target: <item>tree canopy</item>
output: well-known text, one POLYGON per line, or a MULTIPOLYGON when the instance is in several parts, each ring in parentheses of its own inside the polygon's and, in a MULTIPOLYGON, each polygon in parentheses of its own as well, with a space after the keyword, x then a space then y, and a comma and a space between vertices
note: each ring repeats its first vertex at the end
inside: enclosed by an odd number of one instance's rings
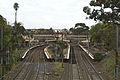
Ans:
POLYGON ((73 32, 71 33, 76 35, 79 34, 88 34, 89 28, 89 27, 84 24, 86 23, 76 23, 74 28, 70 28, 70 32, 73 32))
POLYGON ((18 4, 19 3, 14 3, 13 8, 17 11, 19 7, 18 4))
MULTIPOLYGON (((98 23, 98 24, 91 26, 90 32, 91 36, 91 42, 95 44, 99 43, 103 43, 109 50, 115 49, 115 41, 116 37, 115 39, 116 36, 115 35, 116 31, 115 33, 115 29, 114 25, 106 24, 102 23, 98 23)), ((119 46, 120 44, 120 37, 119 38, 119 46)), ((120 35, 120 33, 118 34, 120 35)), ((120 29, 119 30, 120 32, 120 29)))
POLYGON ((95 7, 93 9, 87 6, 84 7, 83 10, 88 16, 88 18, 93 19, 96 21, 98 20, 105 23, 107 22, 108 23, 115 23, 119 24, 120 22, 120 1, 118 0, 91 0, 90 5, 90 6, 95 7))
MULTIPOLYGON (((11 49, 12 50, 16 43, 22 43, 23 42, 23 38, 22 38, 21 34, 24 34, 25 33, 25 29, 23 25, 21 23, 17 23, 17 29, 16 30, 18 31, 15 31, 15 30, 14 26, 9 25, 8 26, 7 21, 1 14, 0 17, 0 33, 1 31, 1 26, 4 26, 4 41, 5 47, 8 46, 10 50, 11 49), (17 35, 19 39, 15 38, 17 35), (18 32, 16 33, 14 32, 18 32)), ((0 37, 1 39, 1 35, 0 37)), ((16 47, 17 47, 17 46, 16 45, 16 47)))

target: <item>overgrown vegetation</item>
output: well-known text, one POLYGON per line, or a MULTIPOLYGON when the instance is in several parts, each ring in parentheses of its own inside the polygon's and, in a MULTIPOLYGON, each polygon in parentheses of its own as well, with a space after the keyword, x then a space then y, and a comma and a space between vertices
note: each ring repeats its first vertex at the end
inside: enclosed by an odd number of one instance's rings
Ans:
POLYGON ((94 60, 97 61, 101 61, 103 58, 103 54, 99 52, 95 52, 97 53, 94 53, 94 60))
POLYGON ((56 43, 60 46, 60 47, 64 49, 68 47, 68 43, 64 41, 60 40, 56 43))
POLYGON ((54 34, 56 32, 51 28, 49 29, 36 29, 36 31, 31 31, 32 34, 54 34))
MULTIPOLYGON (((115 30, 116 32, 115 28, 117 28, 116 26, 120 27, 120 1, 118 0, 91 0, 89 4, 91 7, 92 5, 92 8, 88 6, 85 6, 83 9, 83 11, 87 14, 87 18, 92 19, 96 20, 94 21, 98 21, 102 22, 96 25, 91 27, 91 41, 95 44, 100 43, 104 43, 105 48, 106 46, 107 51, 111 51, 116 49, 115 46, 116 39, 115 36, 116 38, 115 32, 116 34, 115 30)), ((113 71, 115 69, 115 65, 114 64, 110 64, 112 65, 109 65, 108 70, 113 71)), ((111 57, 108 57, 108 59, 111 63, 112 62, 111 59, 111 57)), ((120 37, 119 38, 119 48, 120 46, 120 37)), ((119 31, 120 32, 120 28, 119 31)), ((118 34, 120 35, 120 33, 118 34)), ((115 60, 115 57, 114 58, 115 60)), ((120 61, 120 58, 119 59, 120 61)))
MULTIPOLYGON (((116 35, 115 29, 115 25, 103 24, 104 23, 99 23, 91 27, 90 33, 91 35, 91 42, 96 45, 99 44, 103 44, 103 46, 105 46, 108 50, 115 49, 115 42, 116 38, 115 33, 116 35)), ((120 45, 120 37, 119 38, 119 47, 120 45)), ((118 34, 120 35, 120 33, 118 34)), ((120 32, 120 29, 119 30, 120 32)))
MULTIPOLYGON (((4 67, 5 65, 4 69, 4 73, 5 73, 13 68, 13 67, 20 59, 20 52, 18 52, 22 47, 23 49, 24 43, 23 45, 24 41, 24 38, 23 40, 22 35, 25 35, 26 33, 25 29, 21 23, 17 23, 16 25, 16 29, 15 30, 15 26, 10 26, 12 25, 7 24, 7 20, 1 15, 0 16, 0 42, 1 40, 1 26, 4 26, 4 44, 3 48, 4 46, 4 51, 2 51, 4 55, 4 67), (9 62, 8 59, 8 54, 9 56, 9 62), (8 51, 9 51, 9 53, 5 53, 8 51)), ((1 45, 1 42, 0 44, 1 45)), ((0 47, 1 49, 1 46, 0 47)))
MULTIPOLYGON (((61 50, 67 49, 68 45, 68 43, 61 40, 60 40, 56 42, 57 52, 60 60, 62 57, 63 51, 61 50)), ((50 47, 49 48, 52 55, 53 53, 54 58, 55 56, 55 42, 50 42, 50 47)))

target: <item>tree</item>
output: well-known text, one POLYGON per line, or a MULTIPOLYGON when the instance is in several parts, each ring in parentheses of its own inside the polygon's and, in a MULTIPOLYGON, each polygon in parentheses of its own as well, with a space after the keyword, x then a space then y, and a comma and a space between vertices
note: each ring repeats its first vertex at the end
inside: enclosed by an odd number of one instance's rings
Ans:
MULTIPOLYGON (((114 37, 115 33, 115 27, 112 25, 100 23, 97 24, 93 26, 92 25, 90 30, 91 38, 91 42, 95 44, 98 43, 104 43, 105 46, 110 50, 114 49, 115 45, 115 41, 114 43, 115 39, 115 35, 114 37)), ((119 30, 120 32, 120 29, 119 30)))
POLYGON ((86 23, 76 23, 74 28, 70 28, 70 32, 73 32, 71 33, 76 35, 79 34, 88 34, 89 28, 89 27, 84 24, 86 23))
POLYGON ((26 33, 25 32, 25 29, 23 25, 21 25, 23 24, 19 22, 15 25, 17 25, 16 31, 17 29, 17 33, 22 34, 26 33))
POLYGON ((51 28, 49 29, 48 30, 48 34, 54 34, 54 30, 51 28))
POLYGON ((84 24, 86 23, 76 23, 75 25, 75 29, 77 27, 79 27, 85 30, 89 30, 89 27, 84 24))
POLYGON ((17 18, 17 13, 18 7, 19 9, 18 3, 14 3, 13 9, 14 8, 16 12, 15 13, 15 26, 16 28, 17 18))
POLYGON ((69 34, 69 31, 65 28, 61 30, 63 31, 62 32, 66 34, 69 34))
POLYGON ((0 28, 3 24, 7 23, 5 18, 1 15, 0 16, 0 28))
POLYGON ((88 16, 88 18, 93 19, 96 21, 98 20, 102 22, 109 23, 120 23, 120 13, 119 15, 120 11, 120 1, 118 0, 93 0, 89 3, 91 4, 89 5, 94 7, 94 9, 92 9, 87 6, 84 7, 83 10, 88 16))
MULTIPOLYGON (((0 16, 0 34, 1 32, 1 26, 5 26, 7 22, 5 18, 1 15, 0 16)), ((1 41, 1 33, 0 35, 0 43, 1 41)), ((5 38, 5 40, 6 40, 6 39, 5 38)), ((0 44, 1 45, 1 42, 0 44)), ((1 47, 2 46, 0 46, 0 47, 1 47)))
POLYGON ((91 42, 96 43, 102 43, 101 38, 101 36, 104 36, 102 35, 104 34, 100 35, 102 34, 100 32, 101 30, 104 26, 105 25, 99 23, 97 24, 93 26, 92 25, 90 30, 91 38, 91 42), (100 33, 100 34, 99 34, 99 33, 100 33))
POLYGON ((115 69, 116 73, 115 71, 116 75, 116 80, 118 80, 118 26, 120 23, 120 0, 93 0, 90 2, 90 6, 94 6, 94 9, 92 9, 87 6, 84 7, 83 10, 88 16, 90 19, 94 19, 96 21, 100 21, 104 23, 109 23, 115 25, 116 25, 116 64, 115 69), (98 8, 95 8, 96 7, 98 8))

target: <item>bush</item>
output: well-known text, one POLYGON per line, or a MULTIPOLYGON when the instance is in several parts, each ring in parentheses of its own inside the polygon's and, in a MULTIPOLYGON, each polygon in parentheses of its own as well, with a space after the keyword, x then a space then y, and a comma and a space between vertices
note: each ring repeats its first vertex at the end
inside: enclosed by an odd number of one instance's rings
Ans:
POLYGON ((62 41, 58 41, 58 43, 57 43, 60 47, 64 49, 68 47, 68 46, 67 42, 62 41))
POLYGON ((95 53, 94 56, 94 60, 97 61, 101 61, 103 57, 102 53, 95 53))

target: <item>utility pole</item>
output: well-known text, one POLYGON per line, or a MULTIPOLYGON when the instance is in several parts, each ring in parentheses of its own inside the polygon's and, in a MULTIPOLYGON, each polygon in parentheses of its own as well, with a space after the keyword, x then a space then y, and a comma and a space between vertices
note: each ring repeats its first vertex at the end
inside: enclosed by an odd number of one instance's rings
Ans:
POLYGON ((6 48, 6 53, 8 58, 7 63, 7 67, 9 71, 10 68, 9 62, 10 60, 10 52, 8 48, 8 45, 6 48))
POLYGON ((107 54, 108 54, 106 50, 105 52, 105 59, 106 69, 106 73, 107 71, 107 54))
POLYGON ((44 71, 43 80, 46 80, 46 68, 45 57, 44 58, 44 62, 43 60, 44 66, 44 71))
POLYGON ((58 38, 59 38, 58 35, 59 37, 58 32, 57 30, 57 35, 55 45, 55 74, 57 74, 57 51, 58 53, 57 49, 58 50, 57 46, 58 38))
POLYGON ((57 73, 57 40, 54 45, 54 49, 55 51, 54 55, 55 61, 55 68, 54 66, 55 70, 55 76, 57 73))
POLYGON ((116 60, 115 73, 115 80, 118 80, 118 43, 119 37, 118 39, 119 33, 119 29, 117 24, 116 27, 116 60))
POLYGON ((30 46, 30 31, 28 35, 29 35, 29 48, 30 46))
POLYGON ((4 49, 4 25, 2 25, 1 28, 1 80, 3 80, 4 73, 3 69, 4 71, 3 66, 3 61, 4 49))
POLYGON ((59 31, 57 29, 57 38, 56 36, 57 40, 56 41, 60 40, 59 39, 59 34, 58 36, 59 31))
POLYGON ((89 50, 90 47, 90 45, 89 41, 90 43, 89 36, 89 31, 88 33, 88 55, 89 53, 90 48, 89 50))
MULTIPOLYGON (((62 50, 62 69, 63 67, 63 56, 64 58, 63 53, 63 47, 62 50)), ((62 42, 63 42, 63 32, 62 34, 62 42)), ((62 43, 62 44, 63 44, 63 43, 62 43)))

